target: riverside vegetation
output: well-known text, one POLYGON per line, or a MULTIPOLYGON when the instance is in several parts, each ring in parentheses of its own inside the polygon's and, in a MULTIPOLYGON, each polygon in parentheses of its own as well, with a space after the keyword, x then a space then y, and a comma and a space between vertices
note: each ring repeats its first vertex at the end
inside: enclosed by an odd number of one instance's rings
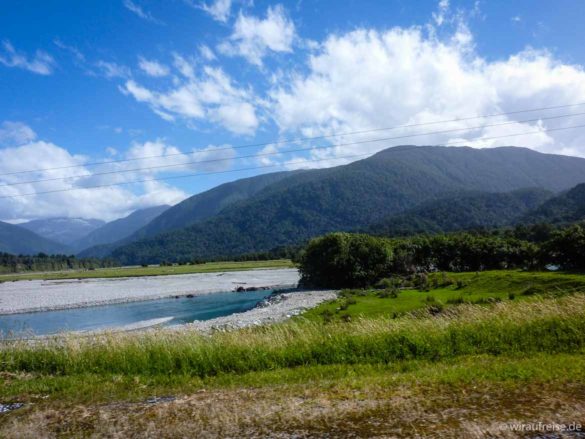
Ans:
POLYGON ((107 437, 114 435, 141 437, 156 434, 160 437, 209 436, 352 436, 516 437, 508 425, 515 422, 585 423, 585 274, 533 270, 553 258, 561 269, 578 269, 579 226, 554 231, 543 240, 461 234, 393 240, 362 235, 334 234, 311 241, 298 258, 305 285, 344 287, 338 299, 284 323, 202 335, 189 329, 98 335, 89 337, 69 336, 29 343, 21 341, 4 342, 0 349, 0 402, 26 402, 24 407, 0 418, 0 436, 107 437), (554 246, 567 240, 572 246, 554 246))

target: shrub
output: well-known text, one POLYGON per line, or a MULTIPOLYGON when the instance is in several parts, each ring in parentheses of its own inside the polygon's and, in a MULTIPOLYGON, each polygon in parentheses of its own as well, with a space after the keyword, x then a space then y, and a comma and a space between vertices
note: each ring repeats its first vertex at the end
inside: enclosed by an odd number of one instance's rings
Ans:
POLYGON ((397 298, 399 293, 399 290, 395 288, 389 288, 378 292, 377 296, 380 298, 397 298))

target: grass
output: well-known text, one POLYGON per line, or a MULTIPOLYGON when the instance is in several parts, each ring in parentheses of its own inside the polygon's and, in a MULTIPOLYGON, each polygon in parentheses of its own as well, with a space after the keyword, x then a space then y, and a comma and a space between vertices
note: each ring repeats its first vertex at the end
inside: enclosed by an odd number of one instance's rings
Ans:
POLYGON ((507 426, 513 422, 585 422, 585 294, 579 292, 585 283, 583 276, 552 273, 491 272, 452 275, 453 285, 440 285, 428 292, 401 290, 396 298, 354 294, 341 299, 350 302, 344 313, 363 307, 350 322, 334 318, 329 324, 310 316, 274 325, 227 332, 220 331, 204 336, 190 330, 108 334, 90 337, 70 337, 34 342, 8 342, 0 345, 0 402, 27 402, 26 407, 0 417, 0 437, 290 437, 373 437, 516 437, 507 426), (414 294, 414 312, 392 317, 367 304, 393 303, 414 294), (455 306, 447 303, 448 294, 464 294, 467 299, 455 306), (152 404, 147 399, 170 395, 177 400, 152 404), (502 302, 483 300, 498 293, 502 302), (439 311, 433 310, 439 302, 445 304, 439 311))
POLYGON ((29 376, 26 380, 8 377, 2 386, 5 395, 18 394, 20 399, 33 403, 28 407, 0 417, 0 436, 5 437, 250 437, 320 437, 327 434, 334 437, 360 437, 381 436, 404 437, 496 437, 503 422, 583 421, 585 355, 579 354, 537 354, 522 358, 490 355, 466 356, 440 362, 408 361, 384 365, 349 365, 311 366, 238 375, 226 374, 203 379, 188 376, 148 377, 139 376, 129 377, 90 375, 46 378, 29 376), (149 404, 146 398, 173 395, 178 399, 169 403, 149 404), (25 394, 19 384, 23 381, 33 393, 25 394))
POLYGON ((490 307, 468 305, 452 308, 438 316, 411 316, 393 320, 383 319, 359 319, 350 323, 334 323, 326 325, 317 322, 301 321, 203 336, 193 331, 161 331, 136 334, 112 334, 83 338, 72 336, 32 344, 20 341, 5 342, 0 352, 0 363, 4 372, 45 374, 62 376, 88 373, 133 375, 186 374, 203 378, 224 373, 243 373, 313 365, 388 363, 407 360, 442 360, 462 355, 548 353, 565 353, 577 351, 585 347, 585 295, 579 294, 558 299, 500 303, 490 307))
POLYGON ((439 308, 449 305, 466 304, 488 304, 493 302, 513 300, 525 300, 536 295, 562 295, 585 291, 585 275, 554 272, 530 272, 507 270, 470 273, 458 273, 434 274, 429 277, 428 288, 421 290, 417 288, 394 290, 345 290, 341 298, 321 305, 305 313, 304 317, 315 321, 332 320, 341 320, 345 315, 353 319, 360 317, 392 317, 433 306, 439 308), (446 279, 449 285, 444 285, 446 279))
POLYGON ((0 402, 26 402, 29 406, 0 417, 0 437, 221 437, 276 436, 319 437, 334 431, 338 437, 390 436, 395 437, 498 437, 508 422, 585 422, 585 296, 579 294, 560 298, 496 304, 488 308, 465 304, 439 316, 412 316, 395 319, 366 319, 346 324, 334 323, 296 322, 200 337, 190 332, 113 335, 92 340, 75 338, 36 344, 13 343, 4 347, 0 359, 0 402), (152 405, 148 399, 170 395, 177 400, 152 405))
POLYGON ((284 259, 279 260, 259 261, 225 262, 213 262, 190 265, 156 266, 140 267, 125 267, 109 268, 90 270, 76 270, 52 272, 6 274, 0 275, 0 283, 19 280, 34 280, 38 279, 47 280, 70 279, 101 278, 133 277, 171 275, 184 274, 235 271, 258 269, 295 268, 295 266, 290 260, 284 259))

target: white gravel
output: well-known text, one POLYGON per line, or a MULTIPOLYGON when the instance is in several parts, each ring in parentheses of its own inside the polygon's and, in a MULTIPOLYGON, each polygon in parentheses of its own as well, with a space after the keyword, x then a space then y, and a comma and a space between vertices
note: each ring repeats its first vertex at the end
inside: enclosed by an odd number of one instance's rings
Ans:
MULTIPOLYGON (((101 278, 77 280, 26 281, 6 282, 0 284, 0 315, 36 311, 73 308, 97 305, 154 299, 172 296, 183 296, 189 294, 198 295, 235 290, 238 286, 249 287, 290 287, 298 284, 299 276, 297 269, 259 269, 246 271, 141 277, 118 278, 106 279, 101 278)), ((314 300, 311 296, 307 296, 307 301, 314 300)))
POLYGON ((248 326, 263 325, 282 321, 299 314, 305 310, 314 307, 324 301, 333 299, 337 297, 337 291, 327 290, 329 291, 302 291, 276 294, 266 306, 258 307, 242 313, 235 313, 230 315, 202 321, 198 321, 182 326, 187 329, 196 329, 205 332, 213 330, 225 330, 241 328, 248 326))

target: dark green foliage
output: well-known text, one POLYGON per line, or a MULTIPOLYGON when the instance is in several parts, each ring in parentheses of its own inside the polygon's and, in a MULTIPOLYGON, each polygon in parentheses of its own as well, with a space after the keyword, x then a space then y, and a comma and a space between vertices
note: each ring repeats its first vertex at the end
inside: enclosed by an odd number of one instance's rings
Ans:
POLYGON ((364 287, 375 283, 387 272, 391 258, 391 250, 387 241, 366 235, 342 233, 335 233, 312 240, 305 249, 300 262, 301 284, 305 286, 338 288, 339 287, 364 287))
POLYGON ((585 226, 582 222, 581 224, 575 224, 564 229, 558 230, 553 233, 550 240, 543 244, 542 249, 543 259, 546 258, 546 262, 558 265, 563 269, 570 269, 585 270, 585 226))
POLYGON ((260 175, 254 177, 241 179, 234 182, 226 183, 199 194, 193 196, 172 207, 139 230, 127 241, 132 241, 143 238, 151 237, 161 233, 186 227, 211 217, 230 205, 247 199, 256 194, 268 186, 300 172, 279 172, 260 175))
POLYGON ((522 217, 520 221, 527 224, 543 223, 554 224, 568 224, 585 219, 585 182, 574 187, 568 191, 556 197, 552 198, 530 213, 522 217))
POLYGON ((465 193, 455 194, 447 198, 426 203, 400 214, 391 216, 369 227, 368 231, 373 234, 385 236, 407 236, 422 233, 435 233, 506 226, 512 223, 527 212, 538 207, 553 194, 543 189, 523 189, 507 193, 465 193))
POLYGON ((18 256, 6 253, 0 253, 0 273, 15 273, 31 271, 53 271, 73 269, 89 269, 113 267, 117 265, 113 260, 94 259, 78 259, 74 256, 58 255, 49 255, 41 253, 34 256, 30 256, 22 255, 18 256))
MULTIPOLYGON (((313 170, 288 175, 243 200, 223 206, 205 218, 200 217, 189 226, 126 245, 115 250, 112 255, 124 264, 153 263, 165 259, 170 260, 227 257, 254 252, 262 252, 278 246, 303 243, 316 236, 335 231, 361 230, 387 217, 461 191, 480 191, 499 192, 531 187, 540 187, 552 191, 564 190, 585 180, 585 160, 570 157, 546 155, 522 148, 497 148, 481 150, 468 148, 428 147, 401 146, 387 149, 367 159, 334 168, 313 170)), ((177 209, 171 208, 156 220, 169 219, 158 231, 185 226, 184 220, 174 224, 172 218, 177 209)), ((186 209, 184 218, 189 218, 193 211, 186 209)), ((504 211, 511 212, 510 206, 506 205, 504 211)))

